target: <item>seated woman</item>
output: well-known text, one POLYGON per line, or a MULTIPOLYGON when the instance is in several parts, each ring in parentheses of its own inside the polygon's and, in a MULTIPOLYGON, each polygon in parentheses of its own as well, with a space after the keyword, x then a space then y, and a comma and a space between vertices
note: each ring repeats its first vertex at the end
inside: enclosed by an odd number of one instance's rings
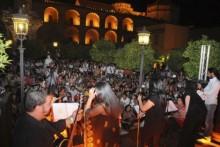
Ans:
POLYGON ((121 106, 119 100, 116 96, 107 82, 98 82, 95 87, 96 88, 91 88, 89 91, 89 97, 85 106, 85 114, 87 119, 86 122, 87 125, 86 134, 87 137, 86 142, 88 146, 103 147, 118 147, 119 145, 119 118, 121 114, 121 106))
POLYGON ((176 106, 178 110, 178 111, 173 114, 173 116, 176 120, 180 127, 184 126, 183 125, 184 120, 185 118, 186 112, 185 107, 185 103, 182 98, 179 97, 177 100, 176 106))
POLYGON ((132 105, 128 105, 126 106, 125 107, 125 108, 122 114, 122 128, 128 131, 129 130, 133 127, 135 122, 136 122, 137 118, 137 115, 135 111, 131 106, 132 105))

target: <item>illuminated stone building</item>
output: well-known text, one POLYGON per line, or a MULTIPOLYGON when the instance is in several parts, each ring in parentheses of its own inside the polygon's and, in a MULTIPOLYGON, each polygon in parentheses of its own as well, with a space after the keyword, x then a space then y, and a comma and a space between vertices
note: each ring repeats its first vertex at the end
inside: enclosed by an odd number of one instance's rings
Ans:
POLYGON ((174 6, 169 4, 168 0, 161 0, 152 4, 147 7, 145 12, 139 12, 134 10, 131 4, 127 3, 122 0, 119 0, 112 4, 100 3, 88 0, 67 0, 64 2, 61 0, 26 0, 20 1, 16 0, 26 4, 26 12, 32 17, 29 37, 38 39, 43 41, 44 44, 51 45, 54 41, 62 43, 71 41, 80 45, 90 45, 96 41, 102 39, 108 40, 120 45, 130 42, 133 39, 137 37, 137 32, 145 25, 151 32, 151 40, 153 48, 162 53, 168 53, 171 49, 183 47, 186 43, 187 39, 187 28, 166 24, 175 22, 177 17, 172 14, 178 14, 174 6), (184 35, 179 35, 179 33, 184 33, 184 35))
POLYGON ((60 41, 62 35, 66 39, 70 39, 74 42, 78 44, 85 45, 89 45, 98 40, 101 39, 109 40, 115 43, 120 44, 125 42, 129 42, 135 37, 137 33, 137 29, 145 25, 152 25, 157 23, 158 21, 151 19, 146 17, 144 12, 138 12, 134 11, 131 5, 127 3, 121 2, 117 2, 111 5, 107 4, 84 0, 76 0, 75 2, 69 3, 63 3, 56 1, 47 1, 43 2, 36 1, 32 1, 32 10, 38 14, 38 16, 41 16, 41 20, 43 20, 42 25, 37 28, 36 27, 37 37, 41 36, 42 37, 45 33, 47 29, 52 29, 53 34, 57 30, 58 34, 62 34, 57 36, 47 37, 48 40, 52 41, 53 39, 60 41), (60 30, 63 34, 59 32, 60 30))

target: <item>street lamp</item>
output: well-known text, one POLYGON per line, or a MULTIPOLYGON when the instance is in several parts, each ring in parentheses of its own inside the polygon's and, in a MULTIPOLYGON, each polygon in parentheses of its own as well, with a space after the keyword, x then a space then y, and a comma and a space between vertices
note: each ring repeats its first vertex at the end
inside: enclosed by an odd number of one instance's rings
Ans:
POLYGON ((138 42, 141 46, 142 44, 141 57, 140 71, 139 82, 139 87, 140 89, 143 81, 143 74, 144 58, 144 46, 149 44, 150 38, 150 32, 145 29, 147 28, 143 27, 141 31, 138 32, 138 42))
POLYGON ((60 51, 59 46, 59 42, 55 41, 53 43, 53 47, 55 51, 55 54, 58 60, 60 57, 60 51))
MULTIPOLYGON (((147 31, 145 27, 143 27, 141 31, 138 32, 138 42, 141 46, 142 44, 141 57, 140 71, 139 82, 139 88, 141 88, 143 80, 143 74, 144 58, 144 46, 149 44, 150 36, 150 32, 147 31)), ((139 142, 140 126, 140 120, 138 117, 138 121, 137 136, 137 147, 139 147, 139 142)))
POLYGON ((21 97, 21 104, 23 110, 24 106, 23 108, 24 105, 24 62, 23 56, 24 58, 24 52, 25 48, 23 48, 23 42, 26 38, 26 36, 28 32, 29 21, 28 16, 27 14, 23 14, 22 11, 22 9, 19 9, 19 13, 13 14, 12 18, 14 27, 14 32, 15 30, 16 37, 20 42, 20 46, 18 48, 20 55, 20 75, 21 85, 20 89, 21 97))
POLYGON ((54 49, 55 48, 58 47, 58 42, 54 41, 53 44, 54 49))

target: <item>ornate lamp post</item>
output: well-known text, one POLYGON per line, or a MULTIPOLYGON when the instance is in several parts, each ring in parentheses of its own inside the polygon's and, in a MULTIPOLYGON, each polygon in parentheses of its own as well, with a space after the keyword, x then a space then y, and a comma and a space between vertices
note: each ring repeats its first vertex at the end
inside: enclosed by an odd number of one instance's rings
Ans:
MULTIPOLYGON (((150 32, 147 31, 145 27, 143 27, 141 31, 138 32, 138 42, 141 46, 142 44, 141 57, 140 71, 139 82, 139 88, 141 88, 143 81, 143 74, 144 58, 144 46, 149 44, 150 36, 150 32)), ((140 126, 140 119, 138 119, 137 137, 137 147, 139 147, 139 142, 140 126)))
POLYGON ((28 32, 29 21, 28 16, 27 14, 23 14, 22 12, 22 8, 21 10, 20 8, 19 13, 13 14, 12 20, 13 20, 14 29, 16 36, 16 37, 20 42, 20 46, 18 48, 20 55, 20 75, 21 85, 20 89, 21 97, 21 102, 22 110, 24 107, 24 62, 23 56, 24 58, 24 52, 25 48, 23 46, 23 42, 26 38, 26 36, 28 32))
POLYGON ((141 46, 142 44, 141 55, 141 60, 140 69, 139 84, 139 88, 141 87, 143 80, 143 74, 144 58, 144 49, 145 45, 148 45, 150 40, 150 32, 146 30, 146 29, 144 26, 142 30, 138 32, 138 42, 141 46))

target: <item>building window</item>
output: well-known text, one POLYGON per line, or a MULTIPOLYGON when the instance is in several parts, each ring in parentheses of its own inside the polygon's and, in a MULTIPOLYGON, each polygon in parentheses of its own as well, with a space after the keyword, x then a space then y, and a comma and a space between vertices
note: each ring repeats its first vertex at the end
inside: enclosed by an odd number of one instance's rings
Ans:
POLYGON ((123 26, 123 30, 127 30, 127 24, 124 24, 123 26))
POLYGON ((73 18, 69 18, 69 25, 73 25, 73 18))
POLYGON ((108 29, 112 29, 111 22, 108 22, 108 29))
POLYGON ((93 24, 93 20, 90 20, 89 22, 89 26, 92 26, 90 27, 95 26, 93 24))
POLYGON ((49 15, 48 18, 48 22, 52 22, 53 20, 53 19, 52 15, 49 15))

